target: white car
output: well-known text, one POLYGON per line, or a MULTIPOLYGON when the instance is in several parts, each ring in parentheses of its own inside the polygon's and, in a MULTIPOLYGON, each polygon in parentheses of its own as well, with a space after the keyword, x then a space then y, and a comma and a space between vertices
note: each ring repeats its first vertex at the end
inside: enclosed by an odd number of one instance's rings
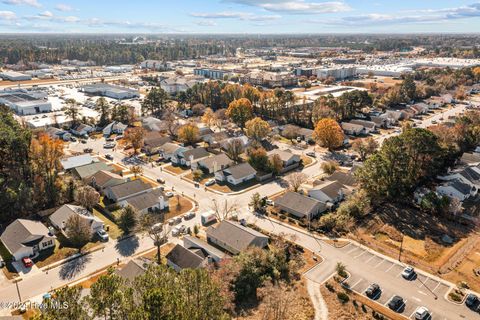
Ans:
POLYGON ((408 266, 401 272, 402 277, 408 280, 412 278, 414 276, 415 272, 414 268, 410 266, 408 266))
POLYGON ((96 233, 99 238, 103 241, 108 241, 109 239, 108 233, 103 229, 98 229, 96 233))
POLYGON ((176 236, 175 237, 179 235, 180 233, 180 228, 181 227, 177 226, 173 228, 171 232, 172 236, 176 236))
POLYGON ((416 320, 425 320, 430 318, 430 311, 425 307, 421 306, 417 308, 414 315, 416 320))
POLYGON ((209 179, 205 184, 205 186, 210 186, 214 184, 215 184, 215 179, 209 179))
POLYGON ((170 191, 168 192, 166 192, 165 195, 166 197, 170 198, 174 196, 174 193, 170 191))
POLYGON ((267 205, 270 206, 274 206, 274 201, 270 199, 267 199, 266 202, 267 205))

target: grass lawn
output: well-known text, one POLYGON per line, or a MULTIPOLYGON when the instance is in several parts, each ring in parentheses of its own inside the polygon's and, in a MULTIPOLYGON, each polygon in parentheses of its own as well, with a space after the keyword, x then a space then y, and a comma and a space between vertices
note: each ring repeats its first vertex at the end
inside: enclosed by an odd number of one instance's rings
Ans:
POLYGON ((111 239, 114 240, 118 238, 122 235, 122 231, 121 231, 116 223, 108 218, 96 209, 93 209, 93 214, 99 218, 104 222, 105 226, 109 226, 108 234, 111 239))
POLYGON ((179 166, 170 165, 168 166, 163 168, 163 170, 167 171, 175 175, 179 175, 190 171, 190 169, 189 168, 185 169, 179 166))
MULTIPOLYGON (((214 175, 212 174, 207 174, 203 173, 200 181, 197 182, 200 184, 205 184, 209 179, 214 178, 214 175)), ((189 179, 193 181, 194 181, 193 176, 193 172, 191 172, 186 175, 185 174, 185 178, 189 179)))
MULTIPOLYGON (((160 249, 160 253, 162 258, 162 262, 166 263, 166 261, 165 257, 175 246, 175 244, 169 242, 164 245, 162 245, 160 249)), ((155 248, 142 255, 142 257, 149 259, 149 260, 156 261, 157 257, 157 249, 155 248)))
POLYGON ((192 203, 187 198, 180 196, 179 196, 177 201, 177 196, 173 196, 173 197, 169 199, 169 208, 165 215, 165 220, 175 217, 182 214, 186 213, 192 209, 193 207, 192 203), (177 205, 180 204, 180 206, 177 205))
POLYGON ((313 159, 312 158, 308 156, 302 155, 301 158, 304 166, 306 166, 312 163, 313 161, 313 159))

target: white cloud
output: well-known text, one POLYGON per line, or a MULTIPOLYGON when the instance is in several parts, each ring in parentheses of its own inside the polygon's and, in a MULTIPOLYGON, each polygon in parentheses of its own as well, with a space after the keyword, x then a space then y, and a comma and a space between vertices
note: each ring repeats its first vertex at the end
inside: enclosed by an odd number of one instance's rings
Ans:
POLYGON ((73 8, 69 5, 61 3, 60 3, 55 6, 55 8, 56 10, 64 12, 73 11, 73 8))
POLYGON ((229 2, 262 8, 268 11, 276 12, 280 12, 288 14, 322 14, 344 12, 352 10, 349 5, 342 1, 314 2, 308 2, 304 0, 224 0, 224 2, 229 2))
POLYGON ((15 13, 11 11, 0 11, 0 20, 15 20, 17 18, 15 13))
POLYGON ((36 0, 2 0, 2 3, 9 5, 25 5, 40 8, 41 6, 41 4, 36 0))
POLYGON ((49 11, 45 11, 41 13, 40 12, 39 16, 49 18, 53 17, 53 13, 49 11))
POLYGON ((278 15, 256 15, 251 13, 241 12, 233 12, 225 11, 227 12, 204 13, 193 13, 190 15, 197 18, 212 19, 236 19, 250 21, 267 21, 276 20, 282 17, 278 15))
POLYGON ((215 26, 218 24, 214 21, 210 20, 200 20, 202 21, 198 21, 194 23, 200 26, 206 26, 208 27, 215 26))

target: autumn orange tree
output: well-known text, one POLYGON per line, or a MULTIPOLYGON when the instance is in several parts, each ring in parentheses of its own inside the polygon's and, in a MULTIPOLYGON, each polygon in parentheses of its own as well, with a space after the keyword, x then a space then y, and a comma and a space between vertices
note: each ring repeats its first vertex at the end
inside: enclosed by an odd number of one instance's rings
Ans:
POLYGON ((253 118, 253 107, 249 99, 244 98, 240 98, 231 102, 225 114, 236 124, 243 130, 247 121, 253 118))
POLYGON ((267 137, 271 130, 270 125, 265 121, 258 117, 256 117, 246 122, 245 127, 246 125, 246 135, 251 138, 258 142, 262 141, 263 139, 267 137))
POLYGON ((136 127, 129 130, 125 133, 124 139, 131 144, 134 150, 134 153, 137 154, 139 150, 143 147, 144 143, 145 131, 144 129, 140 127, 136 127))
POLYGON ((178 137, 181 142, 192 145, 196 143, 199 139, 199 129, 196 125, 192 123, 188 123, 180 127, 178 131, 178 137))
POLYGON ((344 134, 342 129, 338 123, 334 119, 326 118, 325 119, 319 120, 315 127, 313 137, 317 144, 323 147, 327 147, 329 151, 331 151, 343 145, 344 138, 344 134))

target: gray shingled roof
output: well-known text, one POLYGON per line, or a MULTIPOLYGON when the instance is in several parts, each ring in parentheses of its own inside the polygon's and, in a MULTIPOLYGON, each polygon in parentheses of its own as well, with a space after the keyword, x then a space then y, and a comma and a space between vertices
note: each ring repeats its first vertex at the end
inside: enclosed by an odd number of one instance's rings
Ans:
POLYGON ((448 184, 463 194, 466 195, 470 194, 471 188, 471 186, 462 182, 461 181, 456 179, 452 181, 448 184))
POLYGON ((228 168, 227 170, 233 178, 238 179, 240 179, 249 175, 257 173, 256 172, 256 170, 248 163, 242 163, 228 168))
POLYGON ((90 176, 84 179, 89 183, 92 183, 94 179, 96 187, 97 186, 103 188, 105 184, 112 180, 113 179, 120 181, 118 184, 122 183, 124 180, 124 178, 117 174, 113 173, 109 171, 101 170, 90 176))
POLYGON ((215 163, 216 165, 217 170, 222 170, 220 169, 228 167, 233 164, 234 164, 234 161, 229 158, 226 154, 222 153, 219 154, 202 160, 200 162, 202 165, 212 171, 214 168, 215 163))
POLYGON ((144 274, 146 271, 148 267, 148 265, 152 263, 151 261, 146 259, 137 258, 130 260, 122 269, 118 269, 114 272, 118 275, 130 281, 132 281, 137 277, 144 274))
POLYGON ((192 269, 200 267, 203 262, 205 258, 178 244, 166 255, 166 259, 170 261, 182 269, 186 269, 188 268, 192 269))
POLYGON ((230 247, 234 248, 239 251, 243 251, 253 244, 257 238, 269 238, 261 233, 255 230, 243 226, 238 223, 226 220, 224 220, 216 226, 212 226, 208 228, 206 232, 208 237, 212 237, 219 240, 224 243, 225 243, 230 247))
POLYGON ((45 236, 49 236, 49 231, 46 226, 41 223, 41 222, 23 219, 17 219, 7 226, 5 230, 0 237, 1 241, 5 246, 12 254, 21 248, 25 246, 32 246, 42 241, 45 236))
POLYGON ((310 214, 315 207, 320 203, 326 210, 326 205, 318 200, 305 196, 295 192, 288 191, 284 195, 279 198, 275 200, 275 205, 279 205, 292 210, 306 215, 310 214))
POLYGON ((84 154, 80 155, 66 158, 61 160, 60 161, 64 170, 68 170, 77 167, 89 164, 93 162, 94 162, 94 160, 90 154, 84 154))
POLYGON ((327 180, 332 181, 337 181, 342 184, 346 186, 353 186, 356 184, 356 180, 353 174, 349 173, 345 173, 340 171, 337 171, 327 178, 327 180))
POLYGON ((112 167, 103 162, 96 162, 82 166, 77 167, 73 169, 73 172, 78 175, 81 179, 91 176, 99 171, 103 170, 104 171, 113 171, 112 167))
POLYGON ((337 181, 328 181, 322 185, 315 187, 315 190, 318 190, 322 192, 330 198, 335 199, 338 195, 341 189, 345 186, 337 181))
POLYGON ((188 162, 190 159, 190 157, 193 157, 193 161, 194 160, 202 158, 207 157, 211 154, 204 148, 200 147, 201 148, 196 148, 188 150, 184 152, 183 151, 183 156, 188 162))
POLYGON ((110 188, 112 192, 117 199, 122 198, 128 197, 129 195, 133 195, 137 193, 151 189, 152 187, 151 185, 144 182, 140 179, 135 179, 137 180, 130 181, 111 187, 110 188))
POLYGON ((145 193, 129 198, 126 200, 131 206, 140 211, 147 209, 159 203, 159 198, 162 197, 166 199, 163 194, 163 193, 160 189, 156 189, 152 191, 145 193))

